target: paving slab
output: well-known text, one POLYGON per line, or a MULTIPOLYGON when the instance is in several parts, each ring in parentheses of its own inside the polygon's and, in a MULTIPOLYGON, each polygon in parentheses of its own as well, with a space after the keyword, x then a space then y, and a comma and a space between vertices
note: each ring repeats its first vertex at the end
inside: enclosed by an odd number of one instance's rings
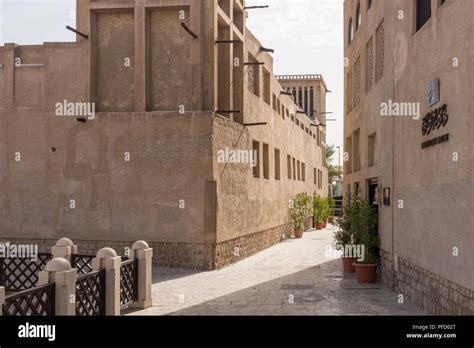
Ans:
POLYGON ((177 269, 154 268, 153 273, 153 307, 144 310, 127 313, 129 315, 357 315, 424 315, 425 313, 411 303, 398 304, 398 294, 381 284, 358 284, 355 275, 342 273, 341 261, 327 256, 327 248, 332 245, 334 228, 330 226, 324 231, 307 231, 302 239, 288 240, 240 262, 222 270, 207 272, 177 269))

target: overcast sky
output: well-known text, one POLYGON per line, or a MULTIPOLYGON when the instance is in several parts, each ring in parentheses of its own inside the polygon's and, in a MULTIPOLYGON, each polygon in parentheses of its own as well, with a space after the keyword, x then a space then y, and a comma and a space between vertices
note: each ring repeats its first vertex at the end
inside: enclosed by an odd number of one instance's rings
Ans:
MULTIPOLYGON (((343 0, 247 0, 247 5, 270 5, 270 9, 261 9, 249 10, 248 26, 265 47, 275 48, 275 63, 274 68, 276 74, 323 74, 329 89, 334 93, 328 95, 327 112, 334 112, 327 118, 336 118, 338 122, 328 122, 328 143, 342 146, 343 130, 343 12, 343 0)), ((66 25, 75 26, 74 12, 76 0, 0 0, 0 44, 7 42, 14 42, 18 44, 36 44, 48 41, 75 41, 75 35, 64 29, 66 25)))

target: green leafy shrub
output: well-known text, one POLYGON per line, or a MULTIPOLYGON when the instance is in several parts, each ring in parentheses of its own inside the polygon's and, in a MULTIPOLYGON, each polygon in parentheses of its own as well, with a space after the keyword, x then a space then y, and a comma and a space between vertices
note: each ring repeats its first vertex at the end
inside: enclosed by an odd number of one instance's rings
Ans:
POLYGON ((327 219, 327 201, 319 195, 313 198, 313 213, 314 219, 316 223, 324 223, 327 219))
POLYGON ((364 245, 364 261, 359 263, 364 263, 369 264, 378 263, 379 259, 379 253, 380 239, 377 232, 378 218, 376 213, 370 203, 364 200, 358 200, 347 203, 344 207, 342 217, 335 223, 339 229, 334 233, 335 241, 335 245, 340 250, 342 246, 353 244, 354 245, 364 245))
POLYGON ((300 193, 294 198, 293 202, 293 206, 292 215, 291 215, 295 228, 300 228, 304 229, 305 227, 306 214, 309 207, 311 203, 311 198, 305 193, 300 193))

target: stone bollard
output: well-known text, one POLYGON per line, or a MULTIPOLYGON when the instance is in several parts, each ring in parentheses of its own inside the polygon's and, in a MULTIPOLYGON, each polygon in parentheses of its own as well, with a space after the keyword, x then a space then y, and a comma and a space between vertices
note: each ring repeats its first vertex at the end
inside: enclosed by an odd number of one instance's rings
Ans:
POLYGON ((53 256, 53 258, 57 258, 57 257, 66 259, 67 260, 71 263, 71 255, 73 254, 77 254, 78 250, 78 248, 76 244, 75 246, 71 239, 67 238, 60 238, 56 243, 51 249, 51 253, 53 256))
POLYGON ((5 287, 1 286, 0 287, 0 316, 2 316, 3 311, 2 309, 5 302, 5 298, 6 294, 5 287))
POLYGON ((110 248, 104 248, 99 250, 96 257, 92 261, 92 267, 94 271, 102 269, 105 269, 106 275, 106 307, 105 311, 107 316, 115 316, 120 315, 120 275, 121 257, 117 255, 114 249, 110 248))
POLYGON ((144 309, 152 306, 152 291, 151 287, 152 283, 152 265, 153 249, 148 246, 147 242, 143 241, 138 241, 133 244, 130 257, 138 259, 138 301, 131 306, 137 308, 144 309))
POLYGON ((54 258, 47 263, 45 270, 38 273, 39 278, 38 283, 39 286, 54 282, 55 284, 55 316, 74 316, 76 313, 76 303, 75 296, 77 276, 77 270, 72 268, 70 262, 64 258, 54 258))

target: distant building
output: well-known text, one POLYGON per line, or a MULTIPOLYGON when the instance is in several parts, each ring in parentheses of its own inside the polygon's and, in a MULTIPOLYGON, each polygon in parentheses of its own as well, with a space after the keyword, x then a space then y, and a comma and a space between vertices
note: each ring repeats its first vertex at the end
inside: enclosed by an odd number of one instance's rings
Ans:
POLYGON ((474 246, 473 219, 473 177, 472 116, 474 108, 473 72, 474 46, 470 45, 474 28, 474 2, 449 0, 383 1, 350 0, 344 2, 344 22, 346 67, 345 72, 345 168, 344 185, 345 197, 363 197, 378 206, 382 264, 382 281, 432 314, 474 314, 474 259, 472 253, 474 246))
POLYGON ((325 124, 326 110, 326 95, 328 92, 326 84, 322 75, 318 74, 314 75, 277 75, 277 79, 286 91, 287 92, 291 93, 295 102, 301 109, 305 113, 313 120, 317 119, 321 123, 325 124))
POLYGON ((216 269, 245 258, 292 236, 289 202, 299 193, 327 195, 328 189, 327 170, 322 159, 326 141, 308 116, 297 112, 298 108, 273 74, 273 57, 245 26, 246 12, 243 1, 233 0, 205 1, 188 0, 178 1, 104 1, 79 0, 77 9, 77 42, 24 46, 8 43, 0 48, 0 240, 33 240, 45 247, 62 236, 71 237, 82 253, 93 254, 103 246, 114 246, 119 253, 137 239, 145 239, 154 249, 154 261, 163 266, 216 269))
MULTIPOLYGON (((320 74, 307 74, 303 75, 276 75, 277 79, 285 90, 286 93, 290 93, 297 107, 296 115, 306 114, 311 120, 311 128, 316 136, 317 146, 321 148, 321 153, 323 166, 326 166, 326 143, 327 133, 326 110, 326 96, 329 91, 322 75, 320 74)), ((320 178, 324 177, 324 170, 317 168, 316 176, 320 178)))

